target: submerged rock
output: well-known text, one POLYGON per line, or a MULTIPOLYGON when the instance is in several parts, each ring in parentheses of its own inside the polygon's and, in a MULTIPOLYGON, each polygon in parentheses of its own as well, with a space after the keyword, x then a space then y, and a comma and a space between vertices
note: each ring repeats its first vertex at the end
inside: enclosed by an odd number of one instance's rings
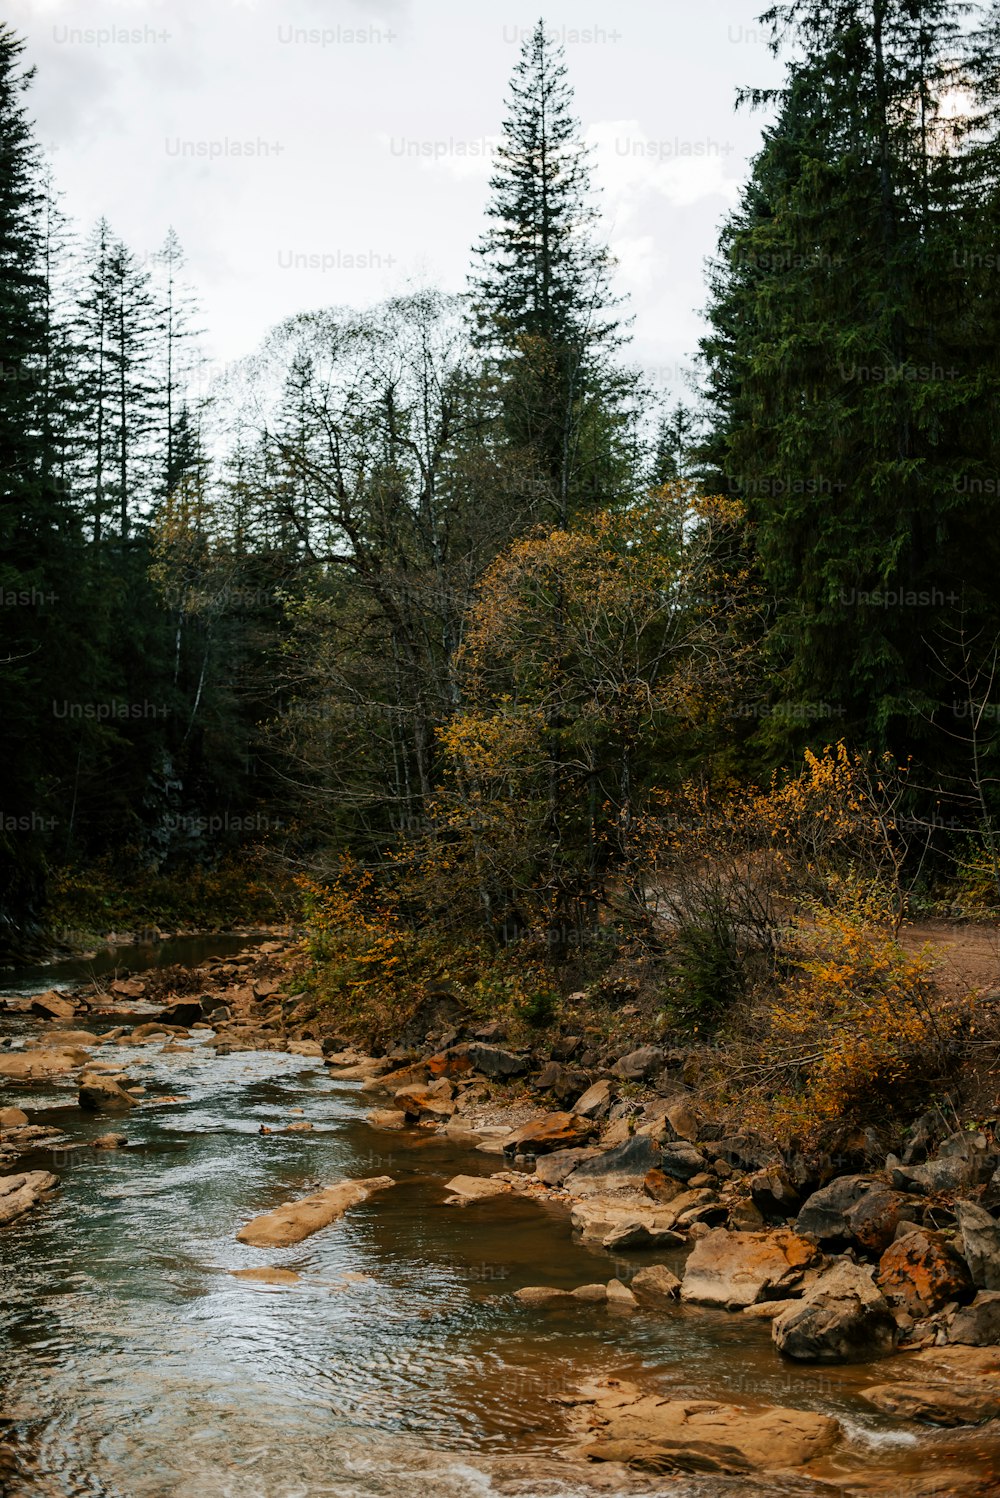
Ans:
POLYGON ((581 1452, 591 1460, 613 1462, 656 1473, 705 1473, 738 1474, 768 1472, 802 1468, 833 1449, 840 1439, 839 1422, 828 1416, 773 1406, 750 1410, 716 1400, 666 1399, 657 1394, 642 1394, 635 1386, 607 1378, 585 1387, 580 1402, 593 1439, 581 1452))
POLYGON ((977 1424, 1000 1417, 1000 1351, 966 1347, 944 1347, 919 1351, 899 1360, 901 1376, 898 1381, 876 1385, 864 1390, 862 1397, 883 1413, 946 1427, 977 1424))
POLYGON ((288 1203, 245 1224, 236 1234, 238 1241, 260 1247, 283 1247, 299 1242, 340 1219, 349 1208, 367 1200, 372 1194, 396 1184, 391 1177, 383 1176, 355 1181, 342 1181, 308 1197, 288 1203))
POLYGON ((452 1194, 448 1203, 466 1205, 472 1202, 494 1198, 503 1195, 511 1194, 512 1188, 508 1182, 491 1177, 481 1177, 465 1175, 457 1175, 447 1182, 444 1189, 452 1194))

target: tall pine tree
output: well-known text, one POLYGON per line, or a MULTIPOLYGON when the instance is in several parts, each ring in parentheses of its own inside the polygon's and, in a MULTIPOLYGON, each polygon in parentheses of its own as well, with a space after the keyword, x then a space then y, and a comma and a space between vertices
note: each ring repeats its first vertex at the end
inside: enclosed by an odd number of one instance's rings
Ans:
POLYGON ((588 152, 580 139, 562 53, 539 20, 515 67, 487 212, 490 223, 477 249, 482 268, 472 283, 477 342, 492 356, 509 440, 529 458, 536 510, 565 524, 574 511, 609 503, 626 484, 627 464, 621 440, 627 397, 635 388, 609 357, 622 340, 610 283, 613 260, 595 235, 598 214, 591 197, 588 152))

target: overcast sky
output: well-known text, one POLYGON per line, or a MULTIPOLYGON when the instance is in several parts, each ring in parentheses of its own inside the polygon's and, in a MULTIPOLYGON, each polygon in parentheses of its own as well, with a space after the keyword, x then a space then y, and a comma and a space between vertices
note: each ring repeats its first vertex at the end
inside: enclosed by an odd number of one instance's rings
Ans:
MULTIPOLYGON (((40 140, 50 152, 67 211, 84 230, 102 213, 139 256, 153 254, 172 224, 186 249, 189 277, 199 293, 208 355, 222 363, 251 352, 274 323, 299 310, 338 303, 365 306, 414 282, 464 289, 471 247, 482 229, 490 162, 520 41, 540 12, 462 0, 13 0, 6 19, 24 34, 37 74, 30 98, 40 140)), ((635 313, 633 356, 660 385, 676 391, 696 346, 705 296, 703 265, 760 140, 761 117, 733 110, 737 85, 776 82, 781 73, 756 22, 757 0, 619 0, 588 5, 550 0, 543 13, 549 30, 562 37, 583 135, 592 144, 607 238, 620 262, 618 284, 635 313)))

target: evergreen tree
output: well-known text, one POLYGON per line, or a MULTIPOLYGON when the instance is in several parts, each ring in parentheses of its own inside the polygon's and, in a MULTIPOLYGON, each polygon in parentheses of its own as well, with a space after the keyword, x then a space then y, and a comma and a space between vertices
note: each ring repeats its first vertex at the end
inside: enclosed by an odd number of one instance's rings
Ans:
POLYGON ((622 341, 609 283, 613 261, 595 236, 598 215, 590 194, 588 152, 579 137, 561 49, 547 36, 541 19, 523 48, 511 82, 509 106, 486 212, 491 222, 477 249, 482 268, 472 283, 477 342, 493 355, 508 435, 513 445, 530 455, 535 490, 550 514, 564 524, 574 509, 609 501, 623 485, 627 468, 620 445, 626 399, 635 385, 611 364, 610 354, 622 341))
POLYGON ((935 705, 927 640, 962 597, 986 611, 998 559, 992 507, 961 492, 970 453, 990 451, 995 441, 995 350, 977 326, 955 254, 976 217, 976 199, 963 185, 964 159, 975 119, 949 115, 948 100, 961 76, 956 7, 950 0, 799 1, 766 13, 777 46, 799 43, 784 89, 748 98, 779 105, 739 207, 725 227, 711 281, 710 334, 704 343, 714 424, 707 450, 721 484, 744 498, 755 548, 777 608, 770 644, 777 696, 789 708, 768 721, 791 726, 793 739, 844 734, 906 750, 935 705))

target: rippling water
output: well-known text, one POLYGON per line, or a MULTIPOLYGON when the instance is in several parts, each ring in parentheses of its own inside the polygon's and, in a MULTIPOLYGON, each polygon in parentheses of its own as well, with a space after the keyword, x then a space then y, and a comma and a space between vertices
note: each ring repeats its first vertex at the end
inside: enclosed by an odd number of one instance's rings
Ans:
MULTIPOLYGON (((7 1450, 0 1494, 89 1498, 301 1498, 421 1493, 432 1498, 475 1498, 500 1492, 538 1498, 584 1492, 558 1456, 574 1439, 559 1398, 595 1372, 656 1377, 665 1392, 824 1408, 850 1421, 856 1450, 868 1446, 872 1460, 926 1462, 928 1439, 880 1423, 856 1398, 871 1373, 803 1369, 791 1373, 772 1350, 767 1327, 687 1307, 628 1317, 591 1305, 543 1315, 513 1302, 510 1292, 531 1282, 573 1285, 630 1273, 644 1258, 618 1261, 574 1243, 563 1213, 510 1196, 461 1210, 444 1206, 443 1184, 454 1172, 489 1173, 500 1161, 427 1138, 411 1145, 366 1127, 358 1084, 336 1083, 317 1063, 279 1053, 165 1053, 156 1044, 102 1052, 148 1089, 142 1108, 121 1123, 80 1113, 69 1083, 16 1085, 2 1097, 65 1124, 69 1143, 26 1162, 55 1169, 63 1185, 54 1200, 0 1233, 0 1285, 5 1336, 0 1365, 7 1450), (339 1177, 390 1174, 399 1184, 299 1246, 266 1251, 237 1244, 234 1234, 245 1219, 339 1177), (235 1270, 265 1265, 297 1271, 295 1284, 270 1285, 232 1277, 235 1270), (112 1126, 128 1132, 129 1148, 111 1153, 77 1146, 112 1126), (305 1119, 315 1125, 310 1133, 259 1135, 260 1123, 275 1128, 305 1119)), ((822 1491, 814 1485, 682 1480, 648 1487, 670 1495, 822 1491)))

